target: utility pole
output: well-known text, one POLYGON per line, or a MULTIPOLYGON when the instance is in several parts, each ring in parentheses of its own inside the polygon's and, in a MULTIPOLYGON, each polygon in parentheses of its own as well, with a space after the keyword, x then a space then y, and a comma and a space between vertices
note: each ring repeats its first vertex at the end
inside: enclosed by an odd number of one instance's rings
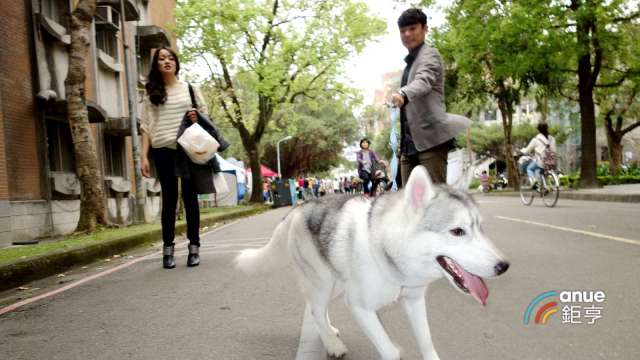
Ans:
POLYGON ((137 92, 135 84, 136 80, 133 76, 135 67, 131 60, 131 50, 127 36, 126 27, 124 0, 120 0, 120 7, 122 26, 121 30, 122 34, 124 49, 124 60, 128 98, 128 106, 130 122, 130 127, 132 143, 132 153, 134 164, 134 178, 136 193, 133 215, 133 223, 145 223, 145 216, 144 212, 146 199, 146 193, 142 181, 142 177, 140 155, 140 141, 137 129, 137 92))

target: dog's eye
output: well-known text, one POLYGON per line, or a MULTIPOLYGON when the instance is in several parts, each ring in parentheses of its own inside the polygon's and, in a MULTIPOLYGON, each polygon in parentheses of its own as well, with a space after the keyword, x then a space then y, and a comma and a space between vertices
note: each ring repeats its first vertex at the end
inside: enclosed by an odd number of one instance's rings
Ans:
POLYGON ((463 229, 459 228, 453 228, 455 229, 451 229, 450 232, 451 234, 458 237, 460 236, 464 236, 466 233, 463 229))

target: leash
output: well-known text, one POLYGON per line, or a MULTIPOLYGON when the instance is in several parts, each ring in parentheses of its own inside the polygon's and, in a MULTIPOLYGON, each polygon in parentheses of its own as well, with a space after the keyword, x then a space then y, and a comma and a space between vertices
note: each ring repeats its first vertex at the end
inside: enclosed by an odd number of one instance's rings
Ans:
POLYGON ((397 191, 398 187, 396 181, 397 174, 399 161, 396 152, 399 143, 397 130, 396 125, 399 119, 400 115, 400 108, 393 106, 389 106, 390 110, 390 124, 391 128, 389 142, 392 152, 391 158, 389 162, 391 170, 392 191, 397 191))

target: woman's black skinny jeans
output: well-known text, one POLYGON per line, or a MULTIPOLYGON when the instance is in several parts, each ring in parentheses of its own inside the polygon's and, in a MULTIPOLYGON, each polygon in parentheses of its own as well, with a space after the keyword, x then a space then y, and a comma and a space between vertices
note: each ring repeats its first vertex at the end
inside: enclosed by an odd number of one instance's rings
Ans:
MULTIPOLYGON (((175 174, 175 162, 176 150, 168 148, 153 148, 152 153, 161 185, 162 203, 162 213, 161 217, 162 227, 162 231, 164 246, 174 246, 176 210, 178 198, 178 178, 175 174)), ((182 196, 186 213, 187 231, 187 235, 190 245, 200 245, 199 236, 199 230, 200 216, 197 195, 195 192, 190 179, 181 178, 182 190, 182 196)))

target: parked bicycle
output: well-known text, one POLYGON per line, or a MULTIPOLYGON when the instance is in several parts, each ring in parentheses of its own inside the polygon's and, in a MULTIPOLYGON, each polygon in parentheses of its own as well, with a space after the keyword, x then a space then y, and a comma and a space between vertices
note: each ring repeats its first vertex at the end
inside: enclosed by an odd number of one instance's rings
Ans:
POLYGON ((552 169, 540 168, 533 179, 529 178, 526 172, 527 165, 530 161, 534 161, 532 157, 525 155, 520 155, 520 159, 518 161, 520 173, 520 197, 523 204, 527 206, 531 205, 536 194, 539 194, 545 206, 550 207, 554 207, 557 203, 560 191, 560 182, 558 173, 552 169))

